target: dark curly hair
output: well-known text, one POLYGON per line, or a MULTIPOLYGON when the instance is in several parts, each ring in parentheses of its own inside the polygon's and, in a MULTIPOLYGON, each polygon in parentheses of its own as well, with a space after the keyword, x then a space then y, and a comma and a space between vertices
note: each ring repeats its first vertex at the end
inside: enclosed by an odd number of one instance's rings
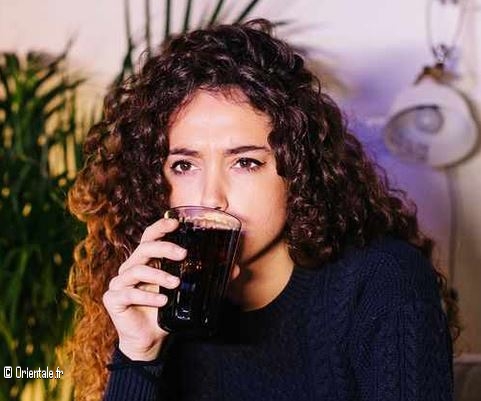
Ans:
MULTIPOLYGON (((170 189, 163 175, 163 167, 168 151, 168 132, 173 116, 189 102, 198 90, 226 93, 235 89, 241 91, 253 107, 271 117, 272 130, 268 139, 276 158, 277 172, 288 183, 287 218, 284 234, 292 259, 299 265, 308 267, 317 266, 336 259, 347 246, 362 246, 377 238, 388 235, 406 240, 421 250, 426 257, 431 258, 433 242, 422 234, 418 226, 415 206, 406 201, 404 192, 390 188, 384 172, 366 156, 360 143, 348 130, 339 108, 322 89, 318 80, 304 65, 303 59, 288 44, 271 36, 271 25, 263 19, 243 24, 222 25, 174 37, 157 53, 147 58, 140 70, 106 96, 104 120, 91 129, 85 143, 86 163, 69 194, 69 209, 88 226, 88 236, 77 246, 68 291, 80 304, 77 326, 71 345, 78 400, 98 399, 105 384, 107 374, 105 366, 115 340, 115 330, 102 304, 102 295, 107 289, 109 281, 139 243, 143 230, 162 215, 162 208, 166 208, 170 189)), ((442 275, 437 272, 440 289, 446 288, 442 275)))

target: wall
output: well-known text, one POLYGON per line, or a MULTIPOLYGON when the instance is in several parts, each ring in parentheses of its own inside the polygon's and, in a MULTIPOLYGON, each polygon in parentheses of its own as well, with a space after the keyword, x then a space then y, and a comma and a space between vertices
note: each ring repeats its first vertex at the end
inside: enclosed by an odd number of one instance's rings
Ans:
MULTIPOLYGON (((279 31, 279 35, 311 49, 311 55, 322 62, 334 75, 325 77, 335 98, 341 103, 352 124, 377 160, 387 169, 394 182, 406 190, 418 205, 422 225, 438 242, 438 259, 447 267, 450 243, 454 242, 452 249, 455 272, 454 285, 458 289, 465 329, 461 343, 466 350, 481 352, 481 213, 477 205, 481 202, 481 156, 479 151, 462 164, 445 172, 420 166, 408 165, 390 156, 382 144, 380 129, 383 120, 396 93, 412 83, 422 66, 433 61, 427 45, 425 2, 417 0, 392 1, 378 0, 341 0, 331 1, 311 0, 289 1, 263 0, 254 14, 277 20, 295 21, 279 31), (455 202, 451 205, 448 189, 449 182, 454 189, 455 202)), ((116 0, 42 0, 1 0, 0 5, 0 50, 16 50, 40 49, 48 51, 61 51, 69 37, 75 39, 71 54, 71 66, 90 77, 84 91, 85 99, 98 99, 119 68, 125 47, 122 1, 116 0)), ((475 108, 481 109, 481 0, 471 0, 459 41, 458 58, 455 67, 460 76, 456 84, 472 99, 475 108)), ((138 38, 142 37, 143 0, 131 0, 133 33, 138 38)), ((152 5, 152 13, 156 20, 153 30, 155 38, 162 30, 162 1, 152 5)), ((450 40, 452 21, 443 19, 443 25, 437 27, 437 38, 450 40)), ((174 3, 176 16, 183 11, 184 2, 178 0, 174 3)), ((208 1, 195 7, 193 18, 197 19, 208 1)))

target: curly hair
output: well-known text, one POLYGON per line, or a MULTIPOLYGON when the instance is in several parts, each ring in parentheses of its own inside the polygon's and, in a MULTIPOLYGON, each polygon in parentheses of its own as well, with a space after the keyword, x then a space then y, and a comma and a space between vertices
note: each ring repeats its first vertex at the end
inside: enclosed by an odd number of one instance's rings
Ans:
MULTIPOLYGON (((274 152, 278 174, 287 181, 287 219, 283 235, 295 264, 308 267, 320 266, 339 257, 347 246, 362 246, 377 238, 387 235, 407 240, 431 259, 433 244, 419 229, 414 205, 406 200, 404 192, 391 188, 384 172, 366 156, 360 143, 348 130, 340 109, 322 89, 318 80, 304 65, 303 59, 286 43, 272 36, 270 24, 264 20, 256 20, 243 24, 221 25, 177 36, 168 41, 157 53, 147 58, 139 70, 106 97, 103 121, 90 129, 84 147, 86 163, 69 194, 69 207, 72 213, 87 224, 88 235, 76 248, 74 265, 71 273, 68 291, 80 305, 76 328, 71 344, 77 399, 83 401, 100 399, 107 377, 106 365, 116 339, 116 332, 102 304, 102 296, 118 269, 138 244, 143 230, 159 218, 168 206, 169 187, 163 174, 163 164, 167 156, 169 124, 175 114, 190 101, 199 89, 226 94, 233 89, 240 90, 254 108, 270 116, 272 128, 268 141, 274 152)), ((441 273, 436 272, 441 290, 446 290, 446 285, 441 273)), ((444 301, 450 301, 443 292, 444 301)))

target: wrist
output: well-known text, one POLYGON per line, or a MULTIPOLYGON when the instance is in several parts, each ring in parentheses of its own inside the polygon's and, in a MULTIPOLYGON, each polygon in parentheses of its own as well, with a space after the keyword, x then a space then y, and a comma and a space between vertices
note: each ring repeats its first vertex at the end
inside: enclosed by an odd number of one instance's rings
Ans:
POLYGON ((118 348, 122 354, 123 354, 132 361, 151 361, 156 360, 160 352, 161 346, 162 345, 161 341, 148 347, 138 349, 140 348, 132 347, 131 345, 120 340, 118 346, 118 348))

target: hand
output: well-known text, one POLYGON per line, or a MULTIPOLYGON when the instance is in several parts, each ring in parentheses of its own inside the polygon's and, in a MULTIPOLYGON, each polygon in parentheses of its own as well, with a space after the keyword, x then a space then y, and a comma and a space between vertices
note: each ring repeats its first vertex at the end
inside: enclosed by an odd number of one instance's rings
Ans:
POLYGON ((153 258, 166 258, 177 261, 184 259, 186 255, 185 249, 173 243, 157 240, 167 233, 176 230, 179 221, 172 219, 161 219, 145 229, 139 245, 130 256, 120 267, 117 276, 110 281, 108 290, 103 297, 103 302, 117 330, 120 350, 132 360, 152 360, 156 358, 168 333, 160 328, 157 323, 157 309, 167 304, 167 297, 163 294, 159 294, 159 286, 169 289, 173 289, 179 285, 179 278, 159 269, 148 266, 149 260, 153 258))

